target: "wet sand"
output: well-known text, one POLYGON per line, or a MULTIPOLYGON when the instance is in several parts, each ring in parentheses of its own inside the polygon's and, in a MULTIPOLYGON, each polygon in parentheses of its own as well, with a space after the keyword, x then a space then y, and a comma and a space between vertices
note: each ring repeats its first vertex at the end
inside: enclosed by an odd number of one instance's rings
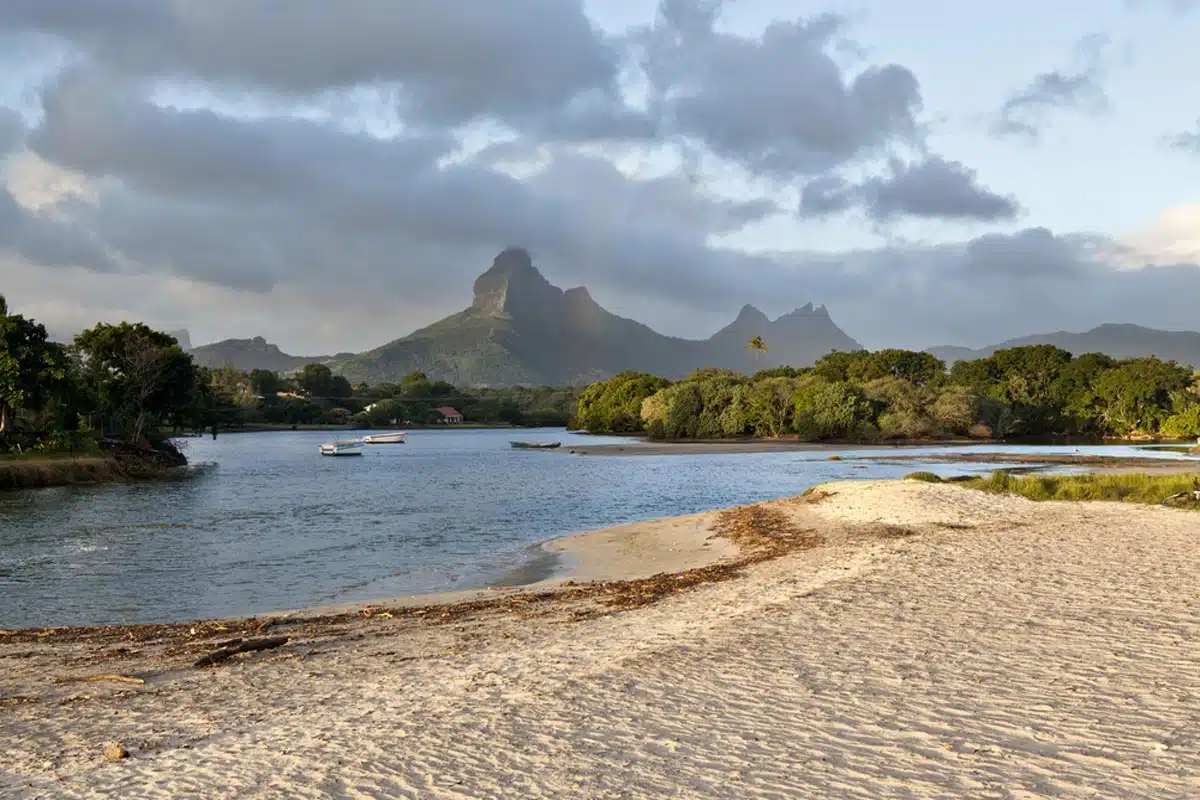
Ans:
POLYGON ((6 632, 0 641, 0 794, 6 797, 406 797, 435 798, 802 797, 1193 798, 1200 795, 1200 513, 1124 504, 1038 503, 941 484, 875 481, 829 484, 799 498, 613 529, 558 543, 594 578, 684 566, 683 572, 640 580, 566 584, 448 606, 364 606, 332 614, 119 629, 6 632), (287 637, 281 645, 198 669, 192 663, 224 642, 254 637, 287 637), (104 743, 120 741, 127 757, 106 761, 104 743), (133 679, 60 682, 100 674, 133 679))

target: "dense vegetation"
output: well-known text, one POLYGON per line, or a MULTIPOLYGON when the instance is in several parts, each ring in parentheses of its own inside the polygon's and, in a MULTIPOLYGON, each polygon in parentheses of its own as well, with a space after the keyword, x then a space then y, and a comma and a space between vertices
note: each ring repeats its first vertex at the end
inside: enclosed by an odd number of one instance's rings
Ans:
POLYGON ((444 421, 438 409, 447 405, 461 412, 465 423, 536 426, 564 426, 576 404, 578 392, 570 388, 542 387, 517 387, 463 390, 443 381, 431 381, 423 372, 411 372, 397 383, 353 384, 321 364, 309 364, 291 378, 264 370, 242 371, 226 368, 205 371, 215 400, 213 422, 222 429, 267 425, 333 425, 350 424, 365 427, 381 427, 435 424, 444 421))
POLYGON ((1048 344, 1003 349, 985 358, 956 362, 951 369, 929 353, 891 349, 878 351, 832 352, 808 368, 779 367, 748 376, 725 370, 703 369, 674 384, 647 374, 625 373, 584 389, 577 408, 577 423, 593 432, 645 432, 660 439, 704 439, 750 436, 770 437, 793 436, 808 440, 915 440, 957 437, 1000 439, 1053 435, 1135 438, 1187 438, 1200 436, 1200 377, 1187 368, 1154 357, 1117 360, 1096 352, 1077 356, 1048 344))
POLYGON ((163 431, 200 423, 213 405, 203 374, 172 337, 141 324, 98 325, 79 334, 69 346, 50 341, 44 326, 21 315, 9 314, 6 302, 0 296, 0 451, 95 451, 102 440, 124 442, 140 449, 162 448, 163 431))
POLYGON ((258 425, 284 426, 350 424, 372 427, 441 422, 439 407, 452 406, 462 413, 465 422, 522 425, 565 425, 577 404, 577 390, 548 387, 463 390, 415 371, 396 384, 354 385, 322 364, 309 364, 291 377, 263 370, 243 371, 197 367, 172 336, 141 324, 97 325, 66 345, 50 341, 44 326, 21 315, 11 314, 0 296, 0 454, 94 453, 122 442, 139 449, 170 449, 166 439, 178 431, 234 429, 258 425))

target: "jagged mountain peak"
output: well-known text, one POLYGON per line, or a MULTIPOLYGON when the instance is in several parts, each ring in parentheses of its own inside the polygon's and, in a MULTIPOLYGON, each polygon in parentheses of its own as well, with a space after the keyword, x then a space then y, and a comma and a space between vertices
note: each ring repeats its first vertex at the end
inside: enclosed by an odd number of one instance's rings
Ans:
POLYGON ((744 324, 765 324, 769 323, 769 319, 766 314, 756 307, 750 304, 746 304, 740 310, 735 320, 735 323, 744 324))
POLYGON ((516 314, 532 312, 544 312, 547 303, 553 303, 562 298, 562 291, 551 285, 534 265, 528 251, 520 247, 509 247, 496 256, 490 268, 476 279, 474 286, 474 297, 472 309, 491 316, 512 316, 516 314))

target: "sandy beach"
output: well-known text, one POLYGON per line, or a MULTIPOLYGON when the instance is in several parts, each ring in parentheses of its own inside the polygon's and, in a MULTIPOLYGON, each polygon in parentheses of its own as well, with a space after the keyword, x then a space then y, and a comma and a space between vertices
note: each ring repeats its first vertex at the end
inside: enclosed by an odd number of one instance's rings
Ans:
POLYGON ((574 583, 478 594, 455 606, 393 604, 195 625, 6 632, 0 636, 0 792, 5 798, 140 797, 684 798, 733 797, 894 798, 1196 798, 1200 785, 1200 514, 1134 505, 1039 503, 942 484, 875 481, 828 484, 800 498, 601 531, 555 544, 580 564, 574 583), (226 643, 286 636, 282 645, 200 668, 193 663, 226 643), (105 743, 120 743, 125 757, 106 760, 105 743), (64 681, 113 674, 126 680, 64 681))

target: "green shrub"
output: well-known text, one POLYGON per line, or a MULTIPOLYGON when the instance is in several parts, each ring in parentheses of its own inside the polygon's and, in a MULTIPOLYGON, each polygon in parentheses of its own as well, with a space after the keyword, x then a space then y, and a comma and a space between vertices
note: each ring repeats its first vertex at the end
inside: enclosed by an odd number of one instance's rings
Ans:
POLYGON ((940 476, 932 472, 926 471, 918 471, 904 475, 904 480, 909 480, 933 483, 940 483, 944 481, 940 476))

